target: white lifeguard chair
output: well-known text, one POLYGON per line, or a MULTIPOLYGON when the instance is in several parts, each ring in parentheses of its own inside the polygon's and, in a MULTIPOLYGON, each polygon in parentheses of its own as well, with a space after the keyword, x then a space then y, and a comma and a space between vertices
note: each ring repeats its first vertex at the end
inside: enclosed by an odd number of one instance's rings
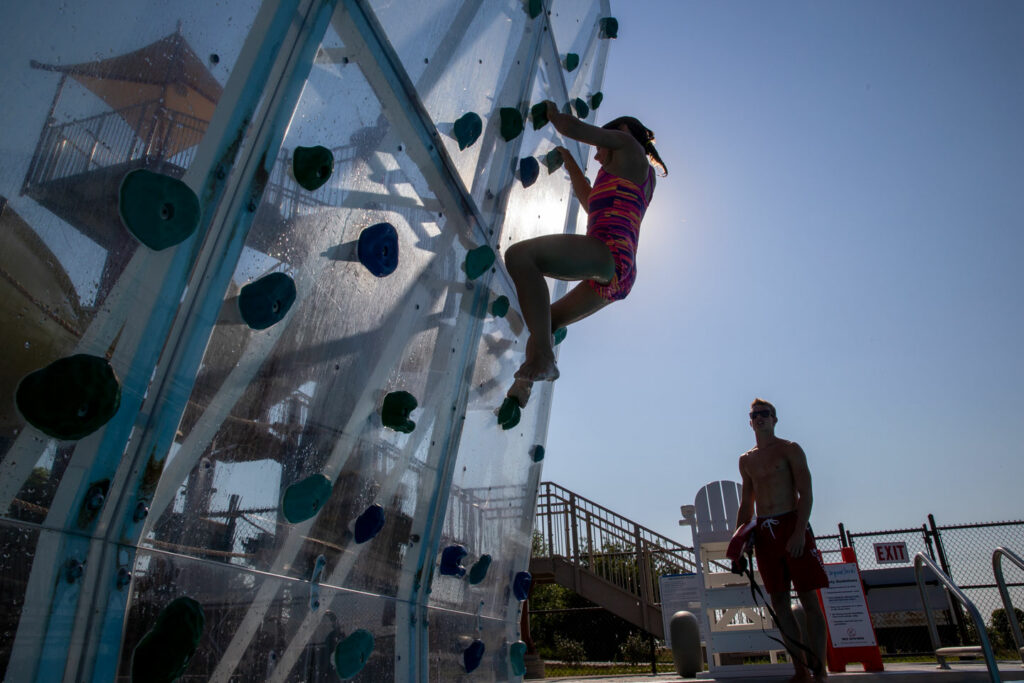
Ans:
MULTIPOLYGON (((701 577, 701 622, 710 673, 715 678, 734 676, 781 675, 793 670, 792 663, 778 663, 778 655, 786 650, 767 636, 782 640, 781 635, 764 608, 755 606, 747 578, 730 572, 731 564, 726 557, 726 551, 734 530, 741 494, 741 484, 731 481, 718 481, 707 484, 697 493, 693 508, 681 506, 684 521, 689 521, 692 531, 694 550, 701 577), (767 657, 769 664, 722 663, 740 656, 767 657), (737 657, 722 657, 730 653, 737 657)), ((759 573, 753 572, 760 583, 759 573)))

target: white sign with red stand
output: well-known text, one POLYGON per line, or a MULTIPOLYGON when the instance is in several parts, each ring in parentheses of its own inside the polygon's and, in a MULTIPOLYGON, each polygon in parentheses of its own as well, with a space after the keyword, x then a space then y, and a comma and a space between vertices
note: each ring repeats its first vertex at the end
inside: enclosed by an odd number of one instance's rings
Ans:
POLYGON ((827 658, 829 671, 836 673, 845 671, 847 663, 858 662, 862 663, 865 671, 882 671, 883 667, 855 556, 852 548, 842 548, 843 562, 824 565, 830 583, 829 587, 818 591, 828 628, 827 658))

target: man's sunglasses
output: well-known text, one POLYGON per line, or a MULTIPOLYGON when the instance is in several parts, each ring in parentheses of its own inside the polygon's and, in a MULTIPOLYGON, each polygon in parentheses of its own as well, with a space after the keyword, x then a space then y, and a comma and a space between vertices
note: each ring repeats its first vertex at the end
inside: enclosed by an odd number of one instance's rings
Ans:
POLYGON ((749 413, 750 420, 756 419, 762 417, 768 418, 773 416, 771 411, 767 409, 760 410, 756 410, 749 413))

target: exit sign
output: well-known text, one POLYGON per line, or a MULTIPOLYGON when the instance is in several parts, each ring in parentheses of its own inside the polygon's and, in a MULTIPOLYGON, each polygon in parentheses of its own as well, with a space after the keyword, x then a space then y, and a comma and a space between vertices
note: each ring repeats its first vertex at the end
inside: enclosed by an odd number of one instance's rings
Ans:
POLYGON ((906 542, 895 542, 893 543, 875 543, 874 546, 875 557, 878 564, 910 563, 906 542))

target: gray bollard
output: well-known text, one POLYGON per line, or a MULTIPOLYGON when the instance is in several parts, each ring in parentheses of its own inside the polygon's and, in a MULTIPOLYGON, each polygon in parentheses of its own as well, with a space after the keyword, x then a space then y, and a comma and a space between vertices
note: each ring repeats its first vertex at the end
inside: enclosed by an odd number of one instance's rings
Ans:
POLYGON ((696 616, 687 611, 678 611, 672 617, 670 623, 670 636, 673 657, 677 674, 685 678, 694 678, 698 672, 703 671, 703 663, 699 628, 696 616))

